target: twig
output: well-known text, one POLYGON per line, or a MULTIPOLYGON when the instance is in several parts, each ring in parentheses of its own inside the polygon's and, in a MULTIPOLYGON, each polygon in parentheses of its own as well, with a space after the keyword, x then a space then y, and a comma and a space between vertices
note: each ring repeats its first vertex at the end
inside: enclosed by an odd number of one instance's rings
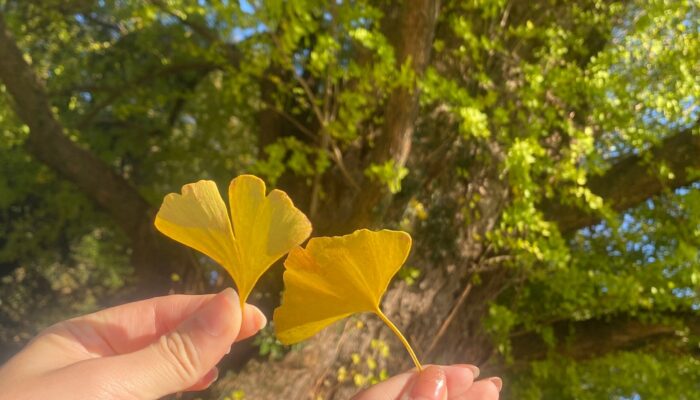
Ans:
POLYGON ((344 163, 342 153, 340 149, 334 141, 331 142, 332 149, 332 153, 342 175, 345 177, 356 192, 359 192, 361 189, 357 182, 353 179, 344 163))
POLYGON ((459 297, 457 301, 453 306, 450 312, 445 320, 444 320, 429 346, 425 354, 426 359, 427 357, 428 359, 436 347, 438 343, 442 338, 450 325, 455 318, 459 310, 464 303, 470 292, 473 286, 472 282, 469 282, 465 287, 459 297))

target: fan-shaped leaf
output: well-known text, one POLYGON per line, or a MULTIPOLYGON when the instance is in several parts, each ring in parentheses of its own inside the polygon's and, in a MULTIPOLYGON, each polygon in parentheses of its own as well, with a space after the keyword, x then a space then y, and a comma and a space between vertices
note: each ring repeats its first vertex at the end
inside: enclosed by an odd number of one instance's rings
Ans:
POLYGON ((237 285, 242 305, 260 276, 277 260, 294 247, 306 240, 311 232, 311 224, 303 213, 294 206, 290 198, 283 191, 273 190, 266 196, 266 188, 263 180, 251 175, 243 175, 233 179, 229 187, 229 195, 231 210, 231 221, 227 214, 226 207, 214 182, 205 180, 183 186, 181 194, 170 194, 166 196, 155 220, 155 226, 164 234, 207 255, 223 266, 230 274, 237 285))
POLYGON ((373 231, 364 229, 345 236, 312 238, 305 249, 298 247, 290 252, 285 262, 284 284, 285 290, 281 306, 274 311, 275 332, 282 343, 291 344, 308 338, 332 323, 355 313, 374 312, 394 331, 404 344, 419 368, 420 364, 403 336, 381 311, 380 302, 392 278, 398 271, 408 256, 411 245, 411 237, 405 232, 387 230, 373 231))

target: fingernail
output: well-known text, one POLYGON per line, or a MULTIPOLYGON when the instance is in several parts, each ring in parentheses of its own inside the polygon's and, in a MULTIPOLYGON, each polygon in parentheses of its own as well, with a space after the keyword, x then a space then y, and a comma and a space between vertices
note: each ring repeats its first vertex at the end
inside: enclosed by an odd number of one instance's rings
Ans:
POLYGON ((194 318, 198 326, 212 336, 217 337, 222 335, 228 329, 231 324, 232 315, 224 310, 227 308, 222 304, 223 301, 232 303, 235 308, 238 304, 237 293, 230 288, 227 288, 219 293, 200 309, 196 313, 194 318))
POLYGON ((501 378, 497 377, 492 377, 487 379, 494 384, 498 390, 500 392, 503 386, 503 382, 501 378))
POLYGON ((225 354, 227 354, 228 355, 231 351, 232 347, 228 347, 230 348, 227 350, 225 354))
POLYGON ((477 366, 469 364, 461 364, 457 366, 468 369, 472 371, 473 377, 474 379, 478 378, 480 374, 480 370, 477 366))
POLYGON ((409 400, 443 400, 446 396, 446 376, 444 370, 436 366, 431 365, 427 367, 416 376, 414 385, 411 389, 407 398, 409 400))
POLYGON ((265 315, 260 310, 256 308, 256 322, 257 330, 261 330, 263 328, 267 325, 267 319, 265 315))

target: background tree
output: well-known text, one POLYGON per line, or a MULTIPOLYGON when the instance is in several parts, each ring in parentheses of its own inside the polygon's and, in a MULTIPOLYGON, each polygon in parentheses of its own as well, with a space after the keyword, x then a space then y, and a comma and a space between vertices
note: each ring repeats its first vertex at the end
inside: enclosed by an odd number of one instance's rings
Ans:
MULTIPOLYGON (((39 326, 59 317, 55 310, 71 313, 116 301, 173 290, 202 291, 226 284, 215 265, 158 235, 152 226, 154 211, 164 194, 203 177, 224 184, 238 173, 253 172, 287 191, 314 222, 315 235, 346 233, 358 227, 393 227, 411 231, 416 243, 410 262, 385 298, 385 308, 411 338, 423 360, 433 362, 474 362, 487 373, 507 374, 506 391, 512 398, 693 398, 699 391, 700 181, 700 5, 695 1, 665 0, 609 2, 597 1, 293 1, 22 1, 0 1, 0 127, 0 200, 3 340, 9 353, 39 326)), ((399 345, 375 320, 360 318, 327 330, 302 348, 287 353, 266 333, 257 340, 260 350, 282 358, 266 362, 249 349, 228 360, 236 367, 209 396, 240 392, 251 398, 346 398, 359 387, 410 365, 399 345)), ((279 298, 281 268, 269 275, 254 300, 271 310, 279 298)))

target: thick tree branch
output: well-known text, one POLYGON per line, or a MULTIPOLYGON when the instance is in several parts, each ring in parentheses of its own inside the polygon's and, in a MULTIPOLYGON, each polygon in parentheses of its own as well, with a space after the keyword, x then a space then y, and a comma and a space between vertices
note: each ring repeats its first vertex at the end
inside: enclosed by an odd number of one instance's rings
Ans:
POLYGON ((512 344, 513 356, 516 362, 525 362, 546 358, 550 352, 580 360, 598 357, 611 352, 636 349, 665 340, 681 340, 678 327, 682 325, 687 328, 691 336, 700 336, 700 315, 695 312, 680 312, 669 314, 669 320, 677 323, 643 322, 637 317, 622 315, 582 321, 562 321, 552 324, 552 328, 556 344, 552 349, 539 334, 532 332, 512 336, 512 344))
POLYGON ((0 79, 7 89, 14 103, 14 107, 18 116, 30 129, 26 145, 29 152, 42 162, 75 184, 102 208, 108 212, 122 229, 129 234, 133 234, 147 214, 149 207, 147 203, 131 185, 102 161, 89 152, 79 147, 64 134, 63 128, 52 112, 45 86, 27 64, 0 14, 0 79))
MULTIPOLYGON (((651 150, 651 157, 656 165, 665 164, 673 175, 672 179, 664 179, 645 162, 642 156, 634 155, 624 158, 602 175, 590 178, 588 186, 594 193, 600 196, 616 211, 623 211, 632 207, 651 197, 655 196, 667 189, 672 190, 689 184, 699 178, 688 171, 692 169, 700 169, 700 136, 697 132, 697 126, 664 139, 658 146, 651 150)), ((550 202, 544 205, 545 212, 549 219, 557 222, 562 232, 570 232, 594 224, 600 220, 600 216, 586 212, 574 207, 550 202)))
MULTIPOLYGON (((423 0, 418 2, 404 2, 402 7, 393 7, 389 15, 390 21, 387 25, 386 35, 396 50, 398 64, 410 63, 411 68, 417 77, 421 77, 429 62, 436 25, 439 12, 440 2, 435 0, 423 0)), ((394 159, 398 165, 405 165, 410 150, 415 120, 418 110, 418 93, 416 87, 408 88, 401 87, 392 92, 385 107, 383 131, 374 148, 374 160, 380 162, 390 158, 394 159)))
MULTIPOLYGON (((422 76, 429 62, 440 6, 440 0, 417 0, 401 3, 401 6, 392 5, 386 12, 383 30, 396 51, 397 59, 397 67, 409 63, 416 77, 422 76)), ((416 85, 410 88, 401 87, 394 90, 390 95, 384 109, 384 122, 381 134, 375 143, 370 162, 381 163, 392 159, 397 167, 404 166, 410 152, 414 129, 415 120, 417 116, 419 94, 416 85)), ((371 226, 374 219, 373 210, 385 194, 385 187, 368 179, 358 197, 350 223, 351 226, 371 226)))

